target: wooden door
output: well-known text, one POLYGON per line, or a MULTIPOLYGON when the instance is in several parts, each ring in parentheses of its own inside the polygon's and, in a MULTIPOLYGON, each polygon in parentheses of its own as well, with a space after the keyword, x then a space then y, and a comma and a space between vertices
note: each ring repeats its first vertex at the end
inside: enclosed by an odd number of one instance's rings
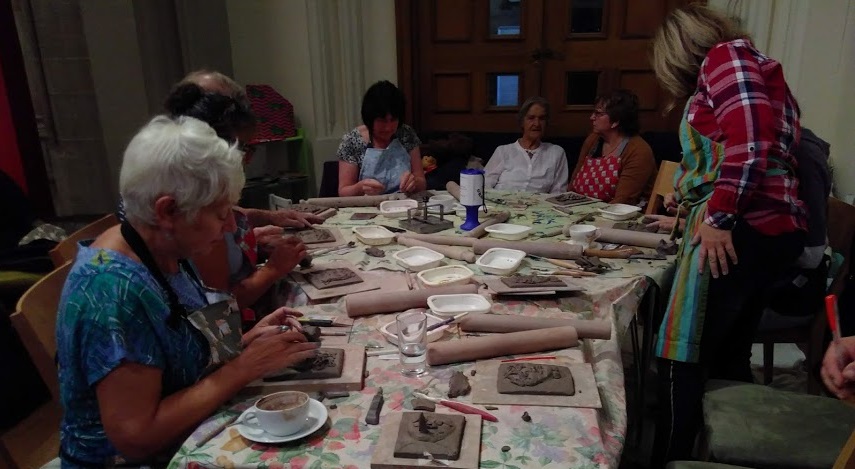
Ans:
POLYGON ((618 88, 630 89, 639 97, 641 131, 658 131, 675 130, 680 116, 678 111, 664 118, 662 112, 668 98, 658 84, 650 64, 652 38, 667 14, 674 8, 687 2, 683 0, 582 0, 556 1, 548 0, 544 12, 544 47, 551 59, 544 61, 542 92, 552 105, 551 133, 563 135, 582 135, 591 130, 590 116, 596 96, 618 88))
POLYGON ((520 105, 529 96, 541 95, 549 99, 552 109, 549 135, 584 136, 591 130, 589 118, 596 95, 621 87, 634 91, 640 98, 642 131, 675 130, 680 117, 677 111, 664 118, 661 112, 668 98, 658 85, 650 66, 650 46, 654 34, 669 10, 693 0, 397 0, 399 63, 399 78, 412 110, 408 117, 420 133, 443 131, 519 132, 516 115, 520 105), (516 96, 503 95, 501 90, 516 89, 516 96))

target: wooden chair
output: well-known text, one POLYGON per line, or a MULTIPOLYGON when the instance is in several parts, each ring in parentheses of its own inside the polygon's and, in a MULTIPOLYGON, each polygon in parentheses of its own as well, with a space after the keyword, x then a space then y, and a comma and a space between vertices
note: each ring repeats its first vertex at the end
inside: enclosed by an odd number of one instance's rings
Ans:
MULTIPOLYGON (((806 367, 808 374, 808 393, 819 394, 821 387, 816 375, 816 371, 825 353, 825 341, 827 330, 827 320, 823 306, 814 315, 812 320, 800 327, 759 330, 755 336, 755 343, 763 343, 764 369, 764 380, 767 385, 772 381, 774 369, 774 343, 792 343, 805 345, 806 367)), ((846 279, 849 274, 852 242, 855 235, 855 207, 832 197, 828 201, 828 232, 829 246, 836 252, 841 254, 844 260, 831 285, 829 292, 841 296, 846 279)))
POLYGON ((21 468, 40 467, 57 456, 59 448, 59 427, 61 416, 61 407, 59 403, 59 386, 55 359, 57 348, 55 334, 57 313, 61 292, 73 262, 67 262, 40 280, 23 294, 18 302, 16 312, 10 316, 11 322, 52 396, 51 401, 38 409, 31 415, 0 437, 0 456, 10 459, 6 464, 21 468))
POLYGON ((115 214, 108 214, 75 232, 52 249, 49 253, 55 267, 59 267, 69 261, 73 260, 77 252, 77 243, 80 241, 95 238, 108 229, 118 224, 119 221, 115 214))
POLYGON ((649 215, 659 213, 663 207, 664 201, 664 196, 669 193, 674 192, 674 177, 676 172, 679 167, 680 163, 664 160, 660 164, 660 165, 648 205, 645 213, 649 215))

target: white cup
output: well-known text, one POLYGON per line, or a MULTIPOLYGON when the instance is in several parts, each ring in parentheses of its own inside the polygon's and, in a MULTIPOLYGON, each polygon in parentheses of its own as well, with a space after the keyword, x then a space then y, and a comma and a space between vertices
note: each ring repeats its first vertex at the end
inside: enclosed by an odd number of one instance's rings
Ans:
POLYGON ((600 231, 596 226, 580 224, 570 226, 568 230, 571 241, 575 244, 581 245, 584 248, 588 248, 592 242, 596 240, 600 235, 600 231))
POLYGON ((429 198, 428 205, 438 205, 442 206, 442 213, 451 213, 455 204, 456 200, 453 196, 449 195, 436 195, 429 198))
POLYGON ((244 418, 248 425, 254 426, 253 417, 257 420, 257 426, 269 434, 275 436, 286 436, 297 432, 305 427, 308 417, 310 397, 305 393, 297 391, 283 391, 268 395, 258 400, 253 408, 244 418))

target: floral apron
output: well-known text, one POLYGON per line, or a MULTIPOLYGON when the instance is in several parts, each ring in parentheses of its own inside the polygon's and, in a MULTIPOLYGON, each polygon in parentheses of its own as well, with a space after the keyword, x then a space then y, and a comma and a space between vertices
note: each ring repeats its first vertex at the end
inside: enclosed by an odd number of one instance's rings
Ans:
POLYGON ((615 196, 620 173, 620 157, 628 143, 628 139, 623 139, 614 152, 608 156, 600 157, 594 157, 598 147, 602 146, 602 142, 598 143, 589 153, 583 166, 577 174, 573 181, 572 190, 577 193, 605 201, 611 201, 615 196))
POLYGON ((410 156, 399 140, 395 139, 389 145, 386 149, 382 150, 370 147, 366 149, 360 168, 359 180, 370 179, 375 179, 385 186, 384 193, 390 193, 397 192, 399 188, 401 176, 404 172, 411 170, 410 156))
MULTIPOLYGON (((657 356, 675 361, 695 363, 699 361, 710 279, 709 269, 705 266, 703 275, 699 275, 699 245, 692 245, 691 241, 704 221, 708 202, 713 193, 715 180, 719 177, 721 165, 726 155, 723 144, 716 142, 701 134, 688 123, 688 108, 694 97, 687 102, 679 133, 683 157, 674 179, 675 197, 680 203, 680 212, 688 211, 682 242, 676 259, 677 268, 655 348, 657 356)), ((776 175, 786 173, 786 165, 778 159, 770 158, 766 175, 776 175)))

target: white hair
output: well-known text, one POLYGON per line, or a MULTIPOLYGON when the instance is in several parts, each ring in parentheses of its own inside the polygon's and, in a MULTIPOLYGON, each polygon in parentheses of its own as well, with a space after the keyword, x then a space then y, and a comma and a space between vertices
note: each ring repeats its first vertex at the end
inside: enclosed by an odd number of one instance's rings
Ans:
POLYGON ((227 197, 233 204, 238 202, 245 180, 242 161, 243 155, 235 146, 218 137, 214 129, 201 120, 184 116, 175 119, 162 115, 154 118, 135 135, 126 149, 120 174, 120 193, 124 201, 125 213, 129 220, 153 225, 155 221, 154 203, 160 196, 167 195, 174 197, 179 211, 190 220, 194 219, 200 209, 227 197))

